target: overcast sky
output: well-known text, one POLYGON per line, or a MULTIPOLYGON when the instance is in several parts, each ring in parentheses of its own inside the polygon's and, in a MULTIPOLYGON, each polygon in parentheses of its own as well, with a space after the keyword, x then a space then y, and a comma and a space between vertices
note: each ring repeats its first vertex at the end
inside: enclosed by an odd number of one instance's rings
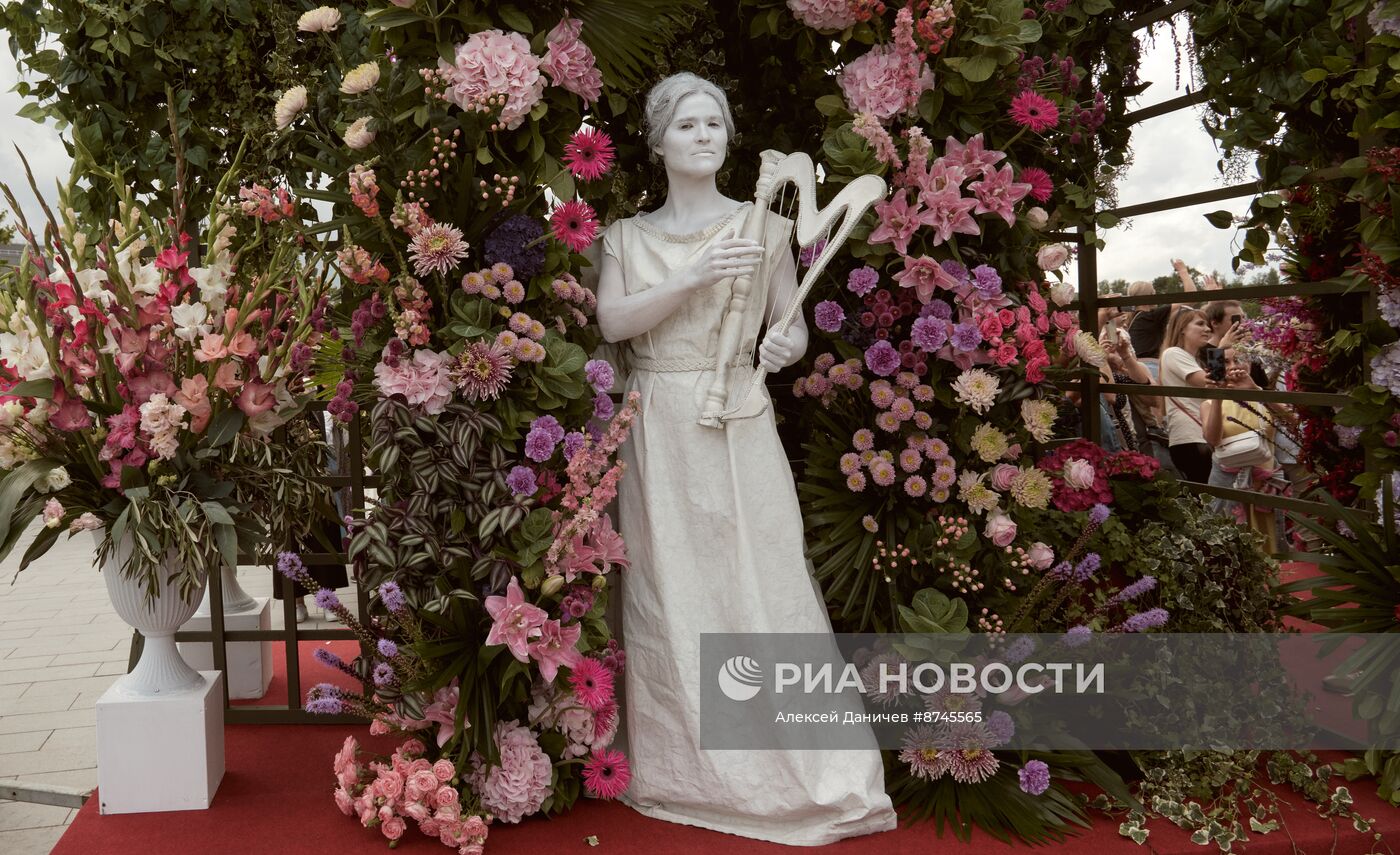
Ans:
MULTIPOLYGON (((1238 214, 1248 209, 1248 197, 1199 207, 1137 217, 1104 235, 1108 246, 1099 256, 1100 279, 1148 279, 1171 273, 1170 258, 1181 257, 1196 269, 1230 271, 1232 231, 1215 230, 1201 215, 1224 208, 1238 214)), ((1200 124, 1197 107, 1145 122, 1135 128, 1132 147, 1136 158, 1120 186, 1119 204, 1127 205, 1224 186, 1215 166, 1220 154, 1200 124)), ((55 180, 66 180, 70 162, 56 130, 13 115, 23 102, 12 90, 19 73, 4 41, 0 40, 0 128, 0 178, 13 186, 29 219, 37 229, 42 222, 37 205, 26 187, 14 144, 21 146, 33 167, 41 189, 51 201, 55 180)), ((1133 106, 1150 106, 1184 93, 1190 71, 1183 65, 1181 87, 1176 86, 1172 41, 1160 25, 1157 39, 1145 55, 1141 77, 1155 82, 1133 106)))

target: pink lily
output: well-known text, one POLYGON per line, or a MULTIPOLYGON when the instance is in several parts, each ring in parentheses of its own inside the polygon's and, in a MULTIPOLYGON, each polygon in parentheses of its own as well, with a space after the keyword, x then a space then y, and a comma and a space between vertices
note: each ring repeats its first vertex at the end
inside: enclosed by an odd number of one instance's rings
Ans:
POLYGON ((578 663, 582 657, 576 647, 581 634, 581 627, 577 622, 563 628, 558 620, 549 620, 541 625, 539 638, 528 645, 529 655, 538 662, 541 674, 547 682, 554 682, 559 666, 572 667, 578 663))
POLYGON ((540 635, 540 628, 548 618, 547 613, 542 609, 526 602, 517 578, 513 576, 508 584, 506 596, 493 595, 486 599, 485 607, 494 622, 485 641, 486 645, 505 644, 519 662, 529 662, 529 640, 540 635))

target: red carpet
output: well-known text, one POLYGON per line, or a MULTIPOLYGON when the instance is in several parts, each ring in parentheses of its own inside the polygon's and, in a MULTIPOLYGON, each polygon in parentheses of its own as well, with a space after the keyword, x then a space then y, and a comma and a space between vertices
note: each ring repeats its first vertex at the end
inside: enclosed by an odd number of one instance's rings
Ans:
MULTIPOLYGON (((393 738, 370 739, 364 727, 321 725, 230 725, 225 728, 227 771, 211 809, 206 811, 100 816, 97 798, 90 798, 52 852, 58 855, 303 855, 380 851, 388 842, 375 830, 365 829, 333 806, 331 760, 348 734, 379 750, 392 750, 393 738)), ((683 855, 787 853, 807 851, 649 819, 620 804, 583 799, 570 813, 553 819, 531 818, 518 825, 494 825, 486 847, 490 855, 555 855, 559 853, 607 853, 611 855, 683 855), (596 835, 597 848, 585 841, 596 835)), ((1315 806, 1280 789, 1285 828, 1265 836, 1255 835, 1243 850, 1260 855, 1329 853, 1333 855, 1361 855, 1372 852, 1371 835, 1356 832, 1349 823, 1318 818, 1315 806)), ((893 832, 847 840, 819 849, 823 852, 892 855, 1028 852, 1025 844, 1005 844, 977 830, 966 844, 947 833, 938 839, 931 823, 903 823, 893 832)), ((1139 855, 1206 855, 1219 850, 1191 845, 1185 832, 1162 820, 1151 822, 1148 846, 1139 846, 1117 834, 1119 819, 1093 814, 1094 824, 1049 850, 1077 853, 1139 855)), ((1361 815, 1375 818, 1384 844, 1394 848, 1400 835, 1400 813, 1378 798, 1372 782, 1347 783, 1361 815)), ((310 653, 323 644, 347 659, 357 654, 355 642, 307 642, 302 645, 302 689, 323 681, 352 685, 352 681, 314 662, 310 653)), ((239 704, 285 704, 285 665, 280 644, 274 648, 275 675, 266 698, 239 704)), ((416 853, 448 853, 453 851, 409 828, 396 849, 416 853)), ((1324 760, 1343 759, 1342 752, 1326 752, 1324 760)))

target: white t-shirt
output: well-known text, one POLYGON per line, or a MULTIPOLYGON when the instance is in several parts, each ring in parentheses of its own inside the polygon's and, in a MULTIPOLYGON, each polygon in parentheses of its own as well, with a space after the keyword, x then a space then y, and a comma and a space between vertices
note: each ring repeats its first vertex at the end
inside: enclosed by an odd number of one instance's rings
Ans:
MULTIPOLYGON (((1189 397, 1166 396, 1167 426, 1170 446, 1205 442, 1202 428, 1200 411, 1202 399, 1189 397)), ((1189 385, 1186 379, 1191 374, 1205 370, 1187 351, 1179 347, 1170 347, 1161 352, 1160 385, 1164 387, 1189 385)))

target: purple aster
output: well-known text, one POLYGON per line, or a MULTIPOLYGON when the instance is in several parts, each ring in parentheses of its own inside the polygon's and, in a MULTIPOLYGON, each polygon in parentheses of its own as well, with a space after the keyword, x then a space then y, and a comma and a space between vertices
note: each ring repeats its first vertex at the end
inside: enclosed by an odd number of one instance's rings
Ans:
POLYGON ((400 612, 406 608, 406 600, 399 585, 392 581, 382 583, 378 590, 381 601, 390 612, 400 612))
POLYGON ((935 299, 931 301, 922 308, 920 312, 920 317, 933 317, 945 321, 949 321, 952 317, 952 309, 950 305, 944 301, 935 299))
POLYGON ((847 289, 858 296, 864 296, 874 289, 878 283, 879 273, 868 265, 851 271, 848 277, 847 289))
POLYGON ((1129 601, 1138 597, 1156 587, 1157 581, 1152 575, 1146 575, 1122 589, 1107 601, 1107 605, 1113 605, 1129 601))
POLYGON ((966 283, 969 279, 969 272, 966 266, 956 261, 949 259, 939 264, 946 273, 961 283, 966 283))
POLYGON ((1101 525, 1111 515, 1111 511, 1107 505, 1100 503, 1096 503, 1091 509, 1089 515, 1089 521, 1095 525, 1101 525))
POLYGON ((900 368, 900 356, 897 350, 886 340, 878 340, 869 348, 865 352, 865 363, 872 372, 880 376, 891 376, 900 368))
POLYGON ((1091 552, 1084 556, 1076 565, 1073 572, 1073 577, 1076 582, 1084 582, 1091 578, 1100 568, 1101 564, 1101 559, 1098 553, 1091 552))
POLYGON ((580 431, 574 431, 565 435, 563 442, 563 448, 562 452, 566 461, 571 460, 574 455, 585 445, 586 439, 584 434, 580 431))
POLYGON ((1019 785, 1022 791, 1032 795, 1041 795, 1049 788, 1050 776, 1047 764, 1039 760, 1030 760, 1018 771, 1019 785))
POLYGON ((923 317, 916 320, 911 328, 910 339, 915 346, 928 353, 935 352, 947 342, 947 322, 934 317, 923 317))
POLYGON ((975 289, 985 299, 992 299, 1002 294, 1002 281, 997 271, 988 265, 980 265, 972 270, 972 275, 975 289))
POLYGON ((1002 745, 1009 741, 1014 735, 1016 730, 1014 722, 1010 715, 1005 710, 998 710, 991 713, 986 723, 986 729, 992 738, 994 747, 1002 745))
POLYGON ((955 325, 952 337, 952 343, 955 349, 961 352, 969 352, 977 348, 982 341, 981 332, 975 324, 967 323, 960 323, 955 325))
POLYGON ((534 473, 528 466, 518 465, 511 470, 506 479, 506 483, 515 495, 532 496, 538 488, 534 473))
POLYGON ((385 662, 380 662, 374 669, 373 674, 373 678, 375 685, 381 687, 389 685, 394 682, 396 678, 392 666, 385 662))
POLYGON ((317 606, 325 611, 333 612, 343 607, 334 590, 327 588, 320 588, 315 594, 314 601, 317 606))
POLYGON ((1167 610, 1160 608, 1154 608, 1147 611, 1131 616, 1120 625, 1119 629, 1124 632, 1142 632, 1148 629, 1159 627, 1165 624, 1169 616, 1167 610))
POLYGON ((1091 628, 1085 625, 1079 625, 1070 629, 1063 635, 1062 640, 1066 647, 1078 647, 1088 642, 1093 637, 1093 632, 1091 628))
POLYGON ((614 384, 615 378, 613 367, 606 360, 595 359, 587 362, 585 366, 585 375, 587 380, 596 392, 608 392, 614 384))
POLYGON ((829 300, 818 303, 814 310, 815 324, 819 330, 830 333, 838 332, 845 319, 844 309, 837 303, 829 300))
POLYGON ((380 639, 377 644, 377 649, 380 655, 386 658, 393 658, 398 655, 398 647, 391 639, 380 639))
POLYGON ((338 714, 344 712, 344 704, 340 699, 333 697, 321 697, 308 700, 305 706, 306 712, 314 714, 338 714))
POLYGON ((602 421, 610 420, 613 416, 614 412, 614 404, 610 396, 605 393, 599 393, 594 399, 594 409, 593 413, 594 417, 602 421))

